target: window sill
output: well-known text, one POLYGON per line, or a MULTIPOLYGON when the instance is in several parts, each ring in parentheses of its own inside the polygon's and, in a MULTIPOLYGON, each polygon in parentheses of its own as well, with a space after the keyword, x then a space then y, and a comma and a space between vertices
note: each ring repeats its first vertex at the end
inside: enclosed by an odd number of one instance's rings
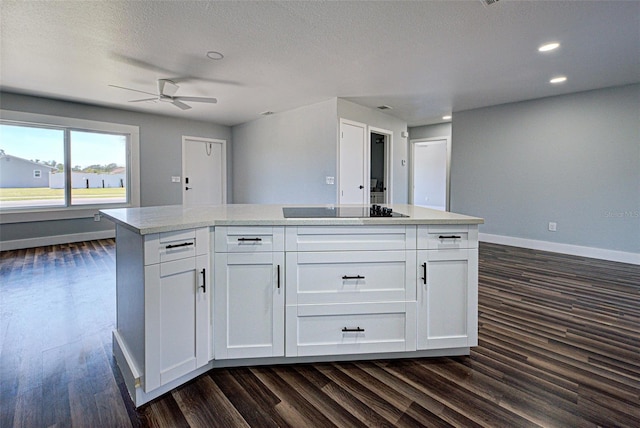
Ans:
POLYGON ((13 210, 0 212, 0 224, 26 223, 31 222, 62 220, 87 218, 91 218, 102 209, 121 208, 133 207, 127 204, 113 204, 111 205, 92 205, 73 207, 61 207, 58 209, 49 207, 41 209, 30 209, 26 211, 13 210))

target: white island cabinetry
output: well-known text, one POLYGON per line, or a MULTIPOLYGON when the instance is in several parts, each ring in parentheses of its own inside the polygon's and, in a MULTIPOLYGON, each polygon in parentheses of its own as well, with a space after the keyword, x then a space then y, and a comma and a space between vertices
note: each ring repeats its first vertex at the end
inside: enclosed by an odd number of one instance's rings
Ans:
MULTIPOLYGON (((168 206, 101 210, 105 217, 116 223, 117 328, 113 333, 113 352, 135 406, 140 406, 215 367, 348 360, 468 355, 477 342, 478 225, 483 219, 407 205, 391 205, 392 210, 406 215, 388 218, 342 217, 285 218, 281 205, 225 205, 192 207, 168 206)), ((341 208, 321 206, 320 212, 341 212, 341 208)), ((368 207, 356 207, 358 212, 369 212, 368 207)), ((353 212, 353 206, 344 206, 344 212, 353 212)))
POLYGON ((477 313, 478 249, 477 226, 460 225, 456 226, 418 226, 418 262, 419 276, 417 285, 418 303, 418 311, 417 341, 418 349, 435 349, 477 346, 477 313))
POLYGON ((211 336, 209 326, 210 300, 211 291, 209 264, 209 228, 192 229, 141 236, 119 225, 117 231, 117 329, 114 333, 116 355, 128 360, 125 381, 142 386, 144 392, 149 393, 180 378, 207 364, 209 360, 209 341, 211 336))
POLYGON ((412 351, 416 350, 415 316, 416 298, 415 280, 416 244, 415 226, 344 227, 289 227, 286 232, 287 304, 287 356, 337 355, 412 351))
POLYGON ((284 269, 284 227, 216 227, 215 231, 214 316, 214 354, 216 359, 230 359, 284 356, 284 301, 285 292, 284 269))

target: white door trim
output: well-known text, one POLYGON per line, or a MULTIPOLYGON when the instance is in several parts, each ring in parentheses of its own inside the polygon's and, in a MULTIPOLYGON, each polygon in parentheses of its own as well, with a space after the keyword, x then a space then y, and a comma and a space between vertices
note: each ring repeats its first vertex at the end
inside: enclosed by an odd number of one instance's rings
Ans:
POLYGON ((440 137, 436 137, 413 139, 410 140, 410 150, 411 156, 410 163, 409 186, 409 203, 414 205, 414 174, 415 144, 417 143, 432 142, 446 140, 447 156, 446 166, 447 170, 446 175, 446 211, 450 211, 450 177, 451 155, 451 136, 442 136, 440 137))
POLYGON ((221 156, 222 154, 221 165, 222 170, 221 173, 223 182, 222 185, 222 200, 225 205, 227 202, 227 174, 226 169, 227 167, 226 148, 227 141, 225 140, 210 138, 186 136, 182 136, 182 146, 181 157, 182 155, 181 166, 182 170, 181 172, 183 179, 181 186, 182 203, 184 204, 185 191, 184 189, 185 185, 184 181, 185 171, 185 145, 190 141, 202 142, 206 143, 221 144, 221 156))
MULTIPOLYGON (((393 161, 393 131, 372 126, 369 126, 368 130, 369 140, 372 132, 388 136, 388 144, 385 144, 385 175, 384 179, 386 188, 385 199, 385 204, 391 204, 393 200, 392 194, 393 184, 393 173, 392 169, 393 161)), ((369 172, 370 170, 371 154, 369 149, 369 172)))

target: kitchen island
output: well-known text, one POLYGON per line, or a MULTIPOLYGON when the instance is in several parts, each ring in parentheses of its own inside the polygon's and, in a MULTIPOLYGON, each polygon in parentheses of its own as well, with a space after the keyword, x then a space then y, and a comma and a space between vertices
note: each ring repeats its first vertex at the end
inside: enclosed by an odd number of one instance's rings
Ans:
POLYGON ((117 328, 113 333, 113 352, 136 407, 215 367, 324 361, 465 355, 477 344, 477 294, 478 226, 483 219, 408 205, 389 205, 384 217, 369 217, 369 206, 338 206, 224 205, 195 207, 170 206, 101 210, 102 215, 116 223, 117 328), (303 217, 303 212, 320 213, 313 217, 303 217))

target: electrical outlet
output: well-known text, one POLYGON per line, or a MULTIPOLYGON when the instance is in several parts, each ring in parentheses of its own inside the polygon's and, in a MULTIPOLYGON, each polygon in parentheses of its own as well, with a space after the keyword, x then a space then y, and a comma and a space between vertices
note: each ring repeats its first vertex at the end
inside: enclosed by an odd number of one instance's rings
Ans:
POLYGON ((101 214, 97 213, 95 214, 94 215, 94 221, 97 222, 101 221, 101 214))
POLYGON ((557 231, 557 223, 555 222, 549 222, 548 226, 548 230, 553 232, 557 231))

